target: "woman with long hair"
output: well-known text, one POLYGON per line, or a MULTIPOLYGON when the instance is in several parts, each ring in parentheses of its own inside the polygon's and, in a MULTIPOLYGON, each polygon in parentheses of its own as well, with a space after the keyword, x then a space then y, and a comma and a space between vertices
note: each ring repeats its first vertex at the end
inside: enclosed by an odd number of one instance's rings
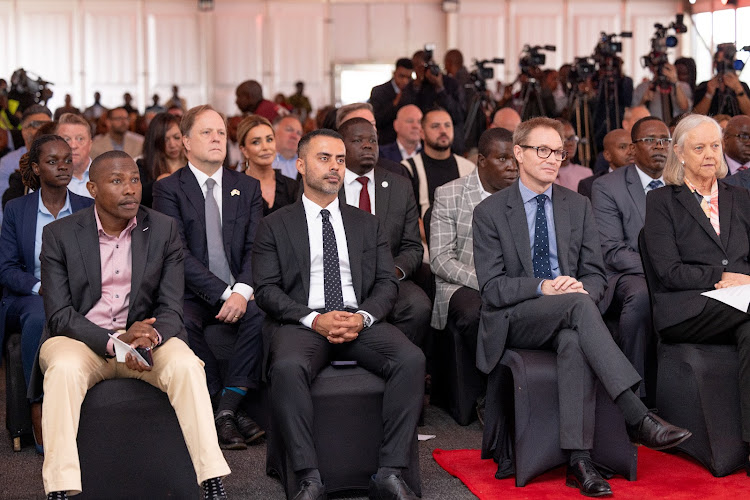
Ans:
POLYGON ((159 113, 151 120, 144 142, 143 156, 137 162, 141 176, 143 190, 142 205, 150 207, 152 199, 152 186, 153 182, 167 176, 186 165, 187 161, 184 151, 180 129, 180 118, 174 115, 166 113, 159 113))

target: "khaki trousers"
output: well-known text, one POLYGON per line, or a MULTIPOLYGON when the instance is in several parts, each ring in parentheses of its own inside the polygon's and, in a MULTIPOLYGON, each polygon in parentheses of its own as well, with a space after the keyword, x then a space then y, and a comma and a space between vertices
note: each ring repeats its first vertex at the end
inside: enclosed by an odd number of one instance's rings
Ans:
POLYGON ((207 479, 228 475, 230 470, 219 447, 203 364, 182 340, 173 337, 153 351, 153 370, 141 372, 131 370, 123 363, 97 355, 82 342, 63 336, 56 336, 45 341, 40 350, 40 364, 44 377, 44 392, 42 425, 44 440, 45 455, 42 474, 45 492, 67 491, 70 496, 81 492, 81 474, 76 440, 82 403, 89 388, 104 380, 115 378, 134 378, 142 380, 166 393, 176 413, 199 483, 207 479))

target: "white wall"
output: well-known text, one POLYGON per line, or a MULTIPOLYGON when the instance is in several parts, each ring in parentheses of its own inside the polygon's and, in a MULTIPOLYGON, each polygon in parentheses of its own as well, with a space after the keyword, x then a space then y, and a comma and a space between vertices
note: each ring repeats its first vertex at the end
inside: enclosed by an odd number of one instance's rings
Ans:
POLYGON ((427 42, 436 43, 436 59, 441 62, 446 48, 460 47, 468 64, 474 58, 504 57, 507 64, 496 68, 496 78, 506 81, 514 78, 522 45, 557 44, 557 52, 547 54, 547 67, 555 67, 592 52, 600 32, 633 31, 634 39, 625 41, 623 51, 626 72, 637 82, 647 73, 640 67, 639 57, 648 52, 654 22, 670 23, 682 3, 676 0, 460 0, 458 14, 445 14, 438 0, 216 0, 213 12, 197 12, 197 0, 0 0, 0 43, 7 49, 0 61, 0 75, 8 79, 13 70, 21 66, 55 83, 51 108, 61 105, 64 93, 72 94, 74 106, 90 106, 94 90, 101 90, 105 106, 121 104, 124 91, 131 92, 142 110, 150 101, 151 94, 159 93, 165 103, 175 82, 190 106, 208 101, 224 112, 235 113, 234 89, 241 80, 256 79, 263 84, 267 99, 279 92, 292 93, 294 80, 302 79, 315 108, 332 101, 332 66, 337 63, 392 63, 399 57, 408 56, 427 42))

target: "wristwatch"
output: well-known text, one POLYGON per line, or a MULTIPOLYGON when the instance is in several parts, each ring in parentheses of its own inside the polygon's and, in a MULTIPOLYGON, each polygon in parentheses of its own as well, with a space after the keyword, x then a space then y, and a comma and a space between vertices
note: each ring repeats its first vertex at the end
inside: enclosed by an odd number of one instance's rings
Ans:
POLYGON ((363 320, 363 328, 367 328, 371 326, 372 322, 371 318, 367 315, 362 313, 363 312, 358 312, 359 315, 362 316, 363 320))

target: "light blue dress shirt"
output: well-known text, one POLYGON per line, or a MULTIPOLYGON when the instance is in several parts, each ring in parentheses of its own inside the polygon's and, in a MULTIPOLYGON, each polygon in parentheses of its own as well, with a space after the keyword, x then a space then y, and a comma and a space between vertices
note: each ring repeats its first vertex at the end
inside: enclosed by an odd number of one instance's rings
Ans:
MULTIPOLYGON (((552 198, 552 185, 544 193, 550 199, 545 204, 545 214, 547 222, 549 241, 549 251, 550 265, 553 278, 560 276, 555 226, 552 198)), ((529 250, 533 260, 534 243, 536 221, 537 203, 536 196, 539 194, 527 188, 519 179, 519 188, 525 211, 530 241, 529 250)), ((537 292, 541 295, 541 280, 537 292)))
POLYGON ((297 154, 291 159, 286 159, 278 152, 272 166, 273 169, 280 170, 283 175, 296 180, 298 173, 296 166, 297 154))
MULTIPOLYGON (((42 243, 42 233, 45 226, 50 223, 72 214, 72 210, 70 202, 70 191, 66 195, 66 200, 64 205, 58 214, 57 218, 54 217, 43 203, 40 189, 39 196, 35 236, 34 257, 34 275, 37 279, 41 279, 41 264, 39 259, 42 243)), ((39 288, 41 287, 41 282, 34 285, 32 290, 33 295, 38 295, 39 288)))

